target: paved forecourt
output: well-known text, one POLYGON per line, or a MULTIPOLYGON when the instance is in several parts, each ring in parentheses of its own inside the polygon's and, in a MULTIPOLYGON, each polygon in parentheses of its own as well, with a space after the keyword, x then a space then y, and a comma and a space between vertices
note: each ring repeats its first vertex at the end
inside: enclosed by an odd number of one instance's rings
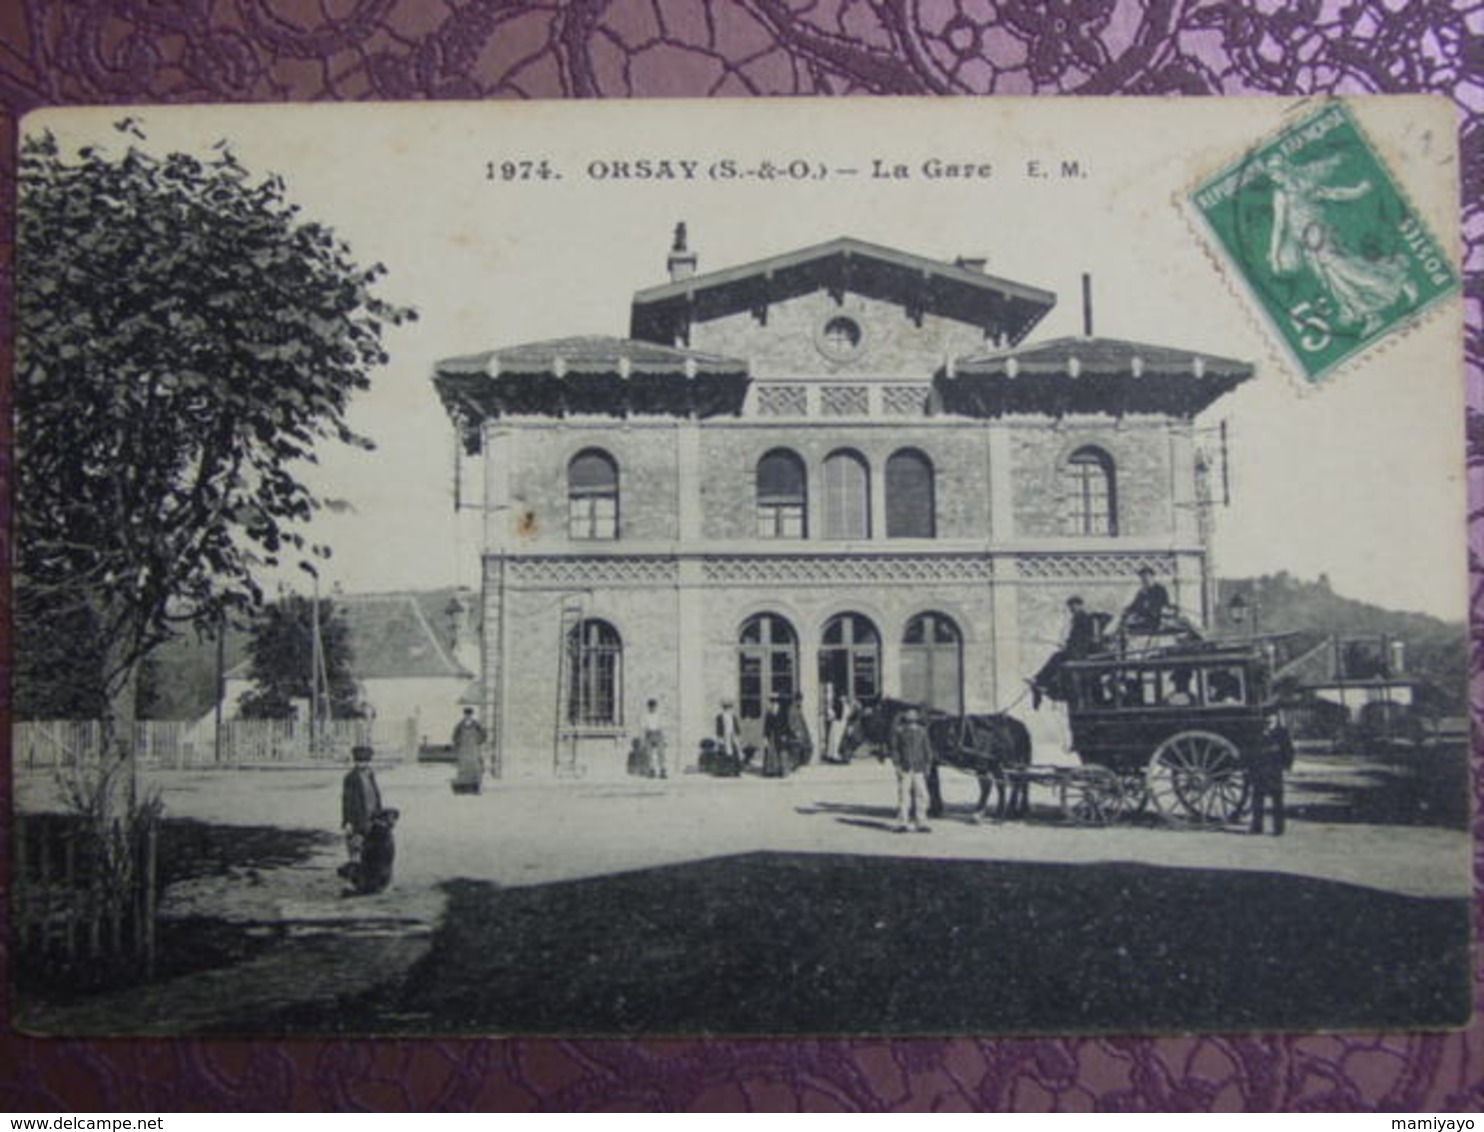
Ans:
MULTIPOLYGON (((974 825, 967 819, 978 792, 974 779, 953 771, 943 775, 950 812, 927 835, 894 833, 895 781, 891 766, 867 758, 845 767, 812 765, 785 779, 722 779, 681 772, 664 779, 488 781, 479 796, 452 794, 452 766, 408 763, 378 769, 386 804, 400 809, 396 889, 407 893, 455 877, 495 881, 503 886, 531 885, 759 851, 835 853, 1065 863, 1138 862, 1163 866, 1280 872, 1354 884, 1410 896, 1467 897, 1472 889, 1465 831, 1421 826, 1292 820, 1284 838, 1246 836, 1239 827, 1198 832, 1135 822, 1100 828, 1070 826, 1061 820, 1051 791, 1033 788, 1031 820, 974 825)), ((168 815, 234 824, 339 830, 339 769, 173 773, 159 776, 168 815)), ((1299 762, 1293 786, 1330 775, 1328 769, 1299 762)))

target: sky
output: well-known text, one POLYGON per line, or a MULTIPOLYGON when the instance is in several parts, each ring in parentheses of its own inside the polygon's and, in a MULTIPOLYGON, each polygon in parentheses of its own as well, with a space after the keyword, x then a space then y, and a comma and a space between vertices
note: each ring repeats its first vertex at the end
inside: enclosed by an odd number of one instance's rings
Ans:
MULTIPOLYGON (((1181 202, 1187 190, 1277 129, 1294 105, 1282 100, 869 100, 689 102, 517 103, 131 109, 156 153, 178 148, 201 155, 226 138, 248 170, 281 174, 305 215, 333 226, 361 263, 384 262, 383 297, 418 308, 418 322, 388 332, 390 360, 352 409, 351 426, 378 442, 374 454, 330 449, 306 477, 326 495, 350 500, 353 511, 316 520, 314 537, 335 547, 324 578, 352 592, 478 584, 479 515, 453 511, 454 434, 429 381, 436 359, 576 333, 625 335, 632 292, 666 281, 665 260, 675 222, 685 220, 703 273, 847 235, 933 258, 985 256, 989 273, 1056 291, 1059 302, 1027 341, 1081 333, 1080 274, 1092 273, 1096 333, 1243 359, 1257 366, 1256 378, 1206 411, 1198 425, 1228 424, 1232 501, 1216 513, 1215 571, 1226 578, 1285 570, 1304 579, 1326 574, 1342 595, 1462 620, 1466 601, 1461 332, 1456 298, 1315 388, 1305 388, 1230 268, 1213 255, 1181 202), (710 180, 708 170, 727 160, 740 169, 807 163, 809 179, 710 180), (639 162, 695 162, 696 180, 638 179, 639 162), (988 177, 927 178, 930 162, 989 168, 988 177), (561 179, 521 178, 522 162, 542 162, 561 179), (908 178, 869 176, 878 161, 883 172, 904 165, 908 178)), ((1456 169, 1446 102, 1362 102, 1355 113, 1435 235, 1455 247, 1456 169)), ((23 127, 52 129, 65 146, 100 141, 119 151, 118 109, 42 112, 23 127)))

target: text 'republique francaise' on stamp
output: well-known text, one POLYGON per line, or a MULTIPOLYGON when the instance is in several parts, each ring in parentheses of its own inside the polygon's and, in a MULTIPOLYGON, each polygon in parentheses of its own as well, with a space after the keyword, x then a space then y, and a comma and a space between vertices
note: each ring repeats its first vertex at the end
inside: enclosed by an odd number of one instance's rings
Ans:
POLYGON ((1191 191, 1189 201, 1244 282, 1262 314, 1308 382, 1316 384, 1456 290, 1459 282, 1450 254, 1431 233, 1345 103, 1336 101, 1308 114, 1258 144, 1191 191))

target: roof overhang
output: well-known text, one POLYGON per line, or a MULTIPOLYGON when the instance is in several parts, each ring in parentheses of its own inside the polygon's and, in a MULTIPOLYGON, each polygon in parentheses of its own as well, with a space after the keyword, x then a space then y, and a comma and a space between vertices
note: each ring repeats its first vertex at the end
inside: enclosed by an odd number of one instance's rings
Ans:
POLYGON ((901 305, 910 317, 933 314, 979 327, 991 339, 1009 344, 1018 343, 1056 303, 1052 292, 963 267, 850 238, 841 238, 789 253, 648 288, 635 293, 631 310, 631 338, 660 343, 688 340, 690 325, 741 312, 766 310, 768 305, 825 289, 841 295, 847 292, 901 305))
POLYGON ((460 429, 467 452, 480 451, 482 422, 510 415, 529 415, 560 418, 572 415, 611 416, 656 415, 698 419, 723 415, 740 415, 750 381, 747 363, 739 359, 617 338, 588 337, 540 342, 439 361, 432 379, 445 408, 460 429))
POLYGON ((1114 416, 1149 413, 1191 419, 1255 374, 1251 364, 1214 355, 1106 338, 1064 338, 1028 347, 955 362, 935 376, 934 388, 945 412, 968 416, 1104 414, 1114 416))

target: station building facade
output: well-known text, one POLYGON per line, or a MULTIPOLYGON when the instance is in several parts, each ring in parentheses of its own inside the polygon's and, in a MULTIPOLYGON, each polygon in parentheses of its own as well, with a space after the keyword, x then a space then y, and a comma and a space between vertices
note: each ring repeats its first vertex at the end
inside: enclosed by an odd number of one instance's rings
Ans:
POLYGON ((691 762, 722 700, 737 704, 745 739, 758 743, 769 698, 801 694, 812 726, 835 694, 896 696, 952 711, 1000 711, 1023 696, 1026 681, 1060 640, 1069 595, 1114 612, 1128 601, 1140 566, 1152 567, 1187 617, 1206 616, 1208 517, 1196 417, 1252 373, 1250 365, 1209 354, 1093 336, 1025 341, 1056 300, 1049 291, 989 275, 976 260, 940 261, 847 238, 705 274, 678 229, 666 280, 633 296, 628 337, 578 337, 504 347, 438 362, 433 381, 468 454, 483 468, 483 704, 503 775, 619 774, 650 698, 659 701, 674 761, 691 762))

